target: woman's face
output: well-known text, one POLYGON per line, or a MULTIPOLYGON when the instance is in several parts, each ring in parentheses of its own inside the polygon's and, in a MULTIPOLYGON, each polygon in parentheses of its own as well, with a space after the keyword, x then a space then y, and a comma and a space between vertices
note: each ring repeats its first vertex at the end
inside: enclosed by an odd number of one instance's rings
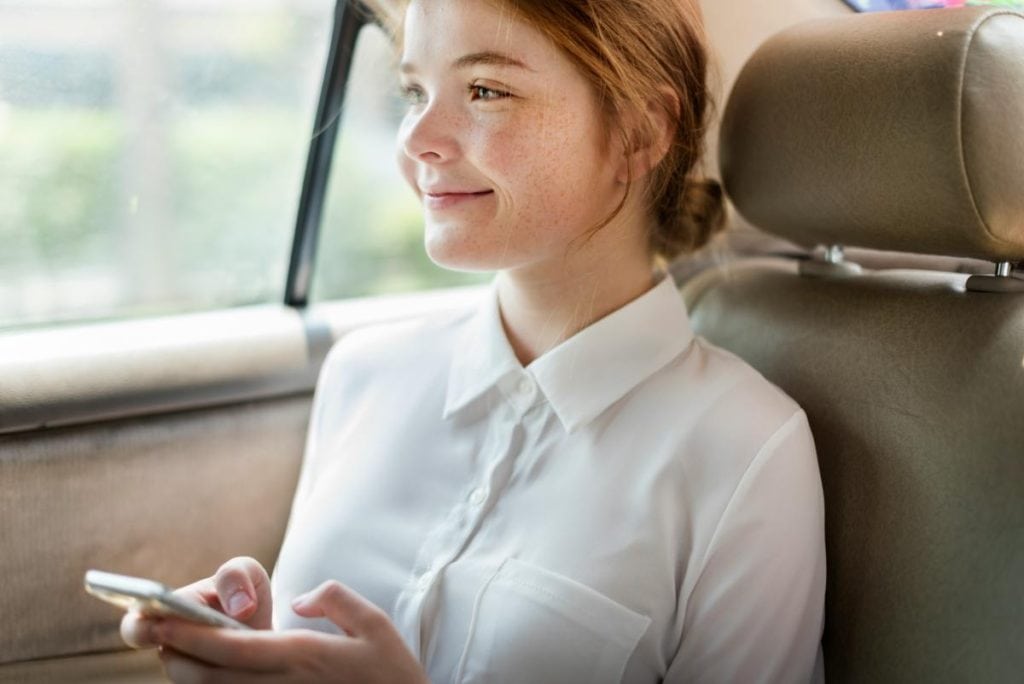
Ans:
POLYGON ((477 270, 558 267, 571 240, 597 226, 616 207, 623 192, 610 151, 616 149, 614 143, 607 144, 598 103, 592 88, 572 62, 539 32, 486 0, 414 0, 407 11, 401 69, 402 87, 410 103, 399 134, 399 158, 403 174, 422 201, 425 211, 427 252, 436 263, 454 269, 477 270))

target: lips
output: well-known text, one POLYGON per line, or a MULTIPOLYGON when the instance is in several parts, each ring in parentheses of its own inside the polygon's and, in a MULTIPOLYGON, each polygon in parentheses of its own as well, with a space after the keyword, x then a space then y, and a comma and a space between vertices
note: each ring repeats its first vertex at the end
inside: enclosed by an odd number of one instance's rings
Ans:
POLYGON ((494 191, 490 190, 479 191, 442 188, 433 188, 424 192, 423 197, 426 208, 433 210, 446 209, 465 204, 492 195, 494 191))
POLYGON ((438 197, 449 195, 477 195, 488 194, 494 191, 490 190, 476 190, 466 189, 444 188, 431 188, 423 190, 423 194, 427 196, 438 197))

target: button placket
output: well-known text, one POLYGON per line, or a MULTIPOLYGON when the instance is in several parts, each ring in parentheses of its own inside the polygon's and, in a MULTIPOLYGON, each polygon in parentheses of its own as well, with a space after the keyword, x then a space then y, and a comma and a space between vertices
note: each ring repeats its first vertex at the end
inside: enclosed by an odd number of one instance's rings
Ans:
MULTIPOLYGON (((505 424, 503 439, 496 444, 498 455, 485 464, 483 475, 452 509, 446 518, 425 540, 418 553, 408 584, 397 600, 396 614, 400 614, 406 623, 416 653, 429 642, 430 637, 423 619, 423 607, 432 601, 431 590, 436 586, 445 568, 460 557, 480 529, 490 501, 509 481, 522 440, 522 426, 513 421, 505 424)), ((535 395, 533 383, 527 379, 530 402, 535 395)))
POLYGON ((481 506, 487 499, 489 491, 487 487, 478 487, 469 494, 468 501, 472 507, 477 508, 481 506))
POLYGON ((515 378, 508 378, 504 386, 507 399, 514 409, 515 420, 521 421, 525 413, 535 402, 537 391, 536 382, 528 373, 524 373, 515 378))
MULTIPOLYGON (((492 490, 491 486, 483 484, 471 490, 462 503, 455 507, 444 522, 424 543, 420 550, 415 568, 418 569, 409 582, 414 594, 422 595, 431 588, 446 566, 455 560, 472 538, 476 530, 484 507, 492 490)), ((485 482, 492 482, 502 469, 501 465, 508 460, 511 443, 509 439, 502 457, 492 461, 484 479, 485 482)))

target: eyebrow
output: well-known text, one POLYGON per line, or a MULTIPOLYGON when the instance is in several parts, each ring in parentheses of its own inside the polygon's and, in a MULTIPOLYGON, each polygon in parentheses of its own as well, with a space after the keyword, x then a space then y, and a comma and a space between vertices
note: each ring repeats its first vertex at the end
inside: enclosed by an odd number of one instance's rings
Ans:
MULTIPOLYGON (((502 53, 491 51, 484 51, 465 55, 457 59, 452 63, 451 68, 458 70, 467 68, 472 66, 483 65, 520 68, 531 72, 535 71, 522 61, 502 53)), ((399 69, 403 73, 415 72, 415 66, 408 62, 402 62, 399 69)))

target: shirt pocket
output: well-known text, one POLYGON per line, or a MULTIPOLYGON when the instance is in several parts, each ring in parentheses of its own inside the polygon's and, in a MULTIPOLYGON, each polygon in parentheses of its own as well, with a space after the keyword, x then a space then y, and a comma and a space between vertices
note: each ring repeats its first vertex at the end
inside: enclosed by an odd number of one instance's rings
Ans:
POLYGON ((612 684, 620 681, 627 662, 652 620, 570 578, 516 559, 506 559, 483 584, 475 599, 468 636, 455 680, 466 684, 484 682, 491 684, 507 683, 612 684))

